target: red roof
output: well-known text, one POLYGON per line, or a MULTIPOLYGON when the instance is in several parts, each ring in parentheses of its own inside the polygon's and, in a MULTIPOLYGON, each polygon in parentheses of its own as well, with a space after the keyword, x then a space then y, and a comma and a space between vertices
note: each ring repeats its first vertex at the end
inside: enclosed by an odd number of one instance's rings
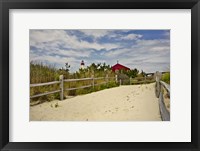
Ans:
POLYGON ((112 67, 112 71, 116 72, 114 71, 118 70, 124 70, 122 69, 126 70, 130 70, 131 69, 118 63, 113 66, 112 67))

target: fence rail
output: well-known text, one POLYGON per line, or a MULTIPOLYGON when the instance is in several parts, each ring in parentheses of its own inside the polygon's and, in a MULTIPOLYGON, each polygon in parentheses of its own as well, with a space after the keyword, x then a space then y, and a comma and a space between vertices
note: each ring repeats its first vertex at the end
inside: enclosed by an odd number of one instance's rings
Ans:
POLYGON ((170 88, 169 84, 166 83, 162 81, 160 81, 160 83, 167 91, 170 96, 170 88))
POLYGON ((30 96, 30 99, 38 97, 47 95, 60 92, 60 100, 63 100, 64 92, 64 91, 68 91, 82 89, 92 87, 100 85, 107 84, 109 82, 109 78, 111 81, 111 79, 115 79, 115 77, 111 77, 105 76, 107 77, 103 77, 93 78, 95 77, 90 78, 74 79, 63 79, 63 75, 60 75, 60 81, 56 81, 43 83, 30 84, 30 87, 35 87, 51 85, 56 84, 60 84, 60 90, 58 90, 42 93, 30 96), (64 82, 71 82, 84 81, 88 81, 86 80, 90 80, 92 84, 88 85, 86 85, 74 88, 65 88, 64 90, 64 82), (100 80, 103 79, 105 80, 105 82, 97 83, 95 85, 95 80, 100 80))
MULTIPOLYGON (((64 91, 68 91, 82 89, 92 87, 94 88, 96 86, 106 84, 112 79, 120 85, 122 84, 122 79, 118 79, 117 75, 114 77, 108 77, 108 75, 105 76, 107 77, 102 77, 94 78, 94 76, 90 78, 74 79, 63 79, 63 75, 60 75, 60 81, 56 81, 43 83, 30 84, 30 88, 31 87, 48 86, 47 85, 59 84, 61 89, 48 92, 38 94, 30 96, 30 99, 47 95, 56 93, 60 93, 60 100, 63 100, 64 92, 64 91), (78 87, 74 88, 65 88, 64 90, 64 82, 73 82, 82 81, 86 81, 89 80, 91 81, 91 84, 78 87), (100 80, 103 79, 106 81, 99 83, 95 83, 95 80, 100 80)), ((151 82, 156 82, 155 88, 155 92, 156 96, 159 100, 159 106, 161 117, 163 121, 169 121, 170 119, 170 114, 166 107, 164 100, 163 94, 163 90, 164 88, 167 92, 169 97, 170 95, 170 85, 162 81, 161 80, 162 73, 156 72, 154 78, 152 77, 154 76, 149 77, 137 78, 135 79, 131 78, 128 80, 130 85, 133 84, 139 84, 151 82)))
POLYGON ((64 79, 64 82, 72 82, 81 81, 92 80, 94 78, 83 78, 81 79, 64 79))
POLYGON ((31 96, 30 97, 30 98, 34 98, 42 96, 51 94, 61 92, 61 90, 57 90, 53 91, 47 92, 39 94, 38 94, 31 96))
POLYGON ((168 111, 166 106, 164 102, 163 91, 164 88, 167 92, 170 97, 170 88, 169 84, 165 83, 166 82, 161 81, 161 78, 162 74, 158 72, 156 74, 156 79, 155 92, 158 99, 159 97, 159 105, 161 117, 163 121, 170 121, 170 112, 168 111))
POLYGON ((148 77, 142 77, 130 78, 130 84, 146 84, 155 82, 155 78, 152 76, 148 77))
POLYGON ((40 86, 51 85, 60 83, 60 81, 55 81, 51 82, 41 83, 34 84, 30 84, 30 87, 36 87, 40 86))
POLYGON ((64 90, 66 90, 71 91, 69 90, 74 90, 86 88, 93 86, 91 85, 85 85, 87 86, 83 86, 75 88, 68 88, 64 90))
POLYGON ((94 86, 102 85, 108 83, 106 82, 101 82, 103 83, 94 84, 94 86))

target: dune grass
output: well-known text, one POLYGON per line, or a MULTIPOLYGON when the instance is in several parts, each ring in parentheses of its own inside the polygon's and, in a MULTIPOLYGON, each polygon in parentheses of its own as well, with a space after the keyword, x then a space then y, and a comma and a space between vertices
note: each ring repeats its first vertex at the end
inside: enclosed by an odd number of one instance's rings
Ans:
POLYGON ((169 84, 170 84, 170 72, 166 72, 168 73, 163 74, 161 80, 169 84))
MULTIPOLYGON (((64 76, 64 79, 70 79, 85 78, 92 77, 92 73, 87 71, 81 71, 71 74, 67 71, 62 69, 62 70, 57 69, 53 66, 48 65, 48 66, 42 63, 35 63, 31 62, 30 65, 30 84, 41 83, 56 81, 59 81, 59 76, 62 75, 64 76)), ((64 91, 64 96, 74 96, 94 92, 108 88, 115 87, 119 85, 115 83, 115 79, 110 80, 107 84, 98 85, 93 88, 92 84, 92 80, 79 81, 73 82, 64 82, 64 89, 71 88, 75 88, 88 85, 91 85, 91 87, 81 89, 66 91, 64 91)), ((43 86, 35 87, 31 87, 30 90, 30 96, 61 89, 59 84, 54 84, 52 85, 43 86)), ((43 96, 30 99, 31 104, 35 105, 46 101, 51 101, 56 99, 60 99, 60 94, 58 93, 53 93, 55 94, 51 94, 43 96)), ((114 77, 114 74, 110 71, 109 70, 105 75, 105 72, 101 71, 95 71, 95 78, 100 77, 106 77, 107 73, 109 77, 114 77)), ((99 79, 94 81, 95 84, 99 84, 105 82, 105 79, 99 79)))

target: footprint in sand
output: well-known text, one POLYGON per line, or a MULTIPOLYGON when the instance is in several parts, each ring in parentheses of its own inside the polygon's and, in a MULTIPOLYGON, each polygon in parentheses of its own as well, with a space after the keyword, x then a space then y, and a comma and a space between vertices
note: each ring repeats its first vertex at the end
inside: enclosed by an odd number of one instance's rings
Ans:
POLYGON ((129 101, 130 97, 129 96, 125 96, 127 97, 127 101, 129 101))
POLYGON ((106 110, 105 113, 111 112, 111 110, 106 110))
POLYGON ((111 112, 111 110, 108 110, 108 112, 111 112))
POLYGON ((126 109, 123 109, 123 111, 128 112, 130 110, 126 109))

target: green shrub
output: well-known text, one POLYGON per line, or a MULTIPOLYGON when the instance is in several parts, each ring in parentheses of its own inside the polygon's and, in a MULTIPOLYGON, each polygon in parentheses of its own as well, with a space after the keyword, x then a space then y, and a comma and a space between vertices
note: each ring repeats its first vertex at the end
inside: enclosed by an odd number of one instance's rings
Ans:
POLYGON ((163 74, 161 80, 169 84, 170 84, 170 72, 163 74))
POLYGON ((120 73, 118 75, 118 81, 122 80, 121 81, 121 84, 124 85, 126 85, 130 84, 130 79, 126 74, 120 73))
MULTIPOLYGON (((97 78, 100 77, 115 77, 116 73, 112 72, 111 66, 105 64, 92 64, 85 69, 83 70, 76 71, 75 73, 71 73, 63 68, 59 69, 56 69, 55 66, 50 65, 46 65, 42 63, 32 62, 30 62, 30 84, 42 83, 55 81, 59 81, 59 76, 62 75, 64 76, 64 79, 73 79, 88 78, 93 76, 97 78)), ((66 95, 73 96, 84 94, 86 94, 114 87, 119 86, 119 83, 115 84, 115 78, 113 78, 111 82, 110 80, 107 84, 96 85, 93 89, 93 86, 87 88, 74 90, 66 91, 64 91, 64 100, 66 95)), ((31 96, 47 92, 55 91, 60 89, 60 84, 52 84, 54 85, 50 85, 35 87, 31 87, 30 90, 30 96, 31 96)), ((55 99, 60 99, 60 92, 52 94, 43 96, 30 99, 31 104, 38 104, 47 101, 51 101, 55 99)), ((64 82, 64 89, 71 88, 75 88, 84 86, 88 85, 92 85, 92 80, 85 80, 87 81, 66 82, 64 82)), ((129 77, 125 74, 121 73, 118 78, 122 79, 122 84, 129 84, 129 77)), ((97 79, 95 80, 95 84, 99 84, 105 82, 105 78, 101 79, 97 79)))
POLYGON ((110 82, 107 84, 107 88, 110 88, 119 86, 120 85, 114 82, 110 82))

